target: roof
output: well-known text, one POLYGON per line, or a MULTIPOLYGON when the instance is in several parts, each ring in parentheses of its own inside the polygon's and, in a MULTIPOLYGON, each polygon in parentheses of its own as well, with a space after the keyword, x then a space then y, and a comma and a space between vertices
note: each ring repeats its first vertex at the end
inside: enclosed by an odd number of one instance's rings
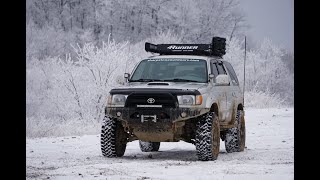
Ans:
POLYGON ((157 55, 155 56, 150 56, 147 58, 152 59, 168 58, 181 58, 196 59, 205 59, 203 60, 215 59, 224 60, 220 57, 216 56, 209 56, 193 55, 157 55))

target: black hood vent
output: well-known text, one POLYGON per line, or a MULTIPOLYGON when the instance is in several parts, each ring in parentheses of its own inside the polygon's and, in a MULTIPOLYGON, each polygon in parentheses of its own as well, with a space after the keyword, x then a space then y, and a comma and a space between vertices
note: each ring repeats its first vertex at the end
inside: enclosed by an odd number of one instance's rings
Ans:
POLYGON ((168 83, 156 82, 152 82, 150 83, 146 84, 148 85, 170 85, 168 83))

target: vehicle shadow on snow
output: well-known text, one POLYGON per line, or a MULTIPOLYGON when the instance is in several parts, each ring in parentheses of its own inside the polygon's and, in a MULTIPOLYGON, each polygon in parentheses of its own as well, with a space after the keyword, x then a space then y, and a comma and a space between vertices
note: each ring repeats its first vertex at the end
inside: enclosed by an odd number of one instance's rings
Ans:
MULTIPOLYGON (((125 154, 122 158, 124 159, 131 160, 131 159, 138 160, 150 160, 152 159, 157 160, 155 159, 162 160, 171 160, 190 161, 198 161, 197 155, 196 154, 196 150, 184 150, 179 149, 175 150, 166 150, 154 152, 145 152, 125 154)), ((221 151, 220 150, 220 155, 224 154, 227 152, 221 151)))
POLYGON ((167 151, 163 150, 165 151, 149 152, 141 152, 139 153, 126 155, 126 154, 121 158, 125 159, 129 159, 128 160, 132 159, 137 160, 153 160, 151 159, 158 160, 172 160, 191 161, 198 161, 195 150, 169 150, 167 151))

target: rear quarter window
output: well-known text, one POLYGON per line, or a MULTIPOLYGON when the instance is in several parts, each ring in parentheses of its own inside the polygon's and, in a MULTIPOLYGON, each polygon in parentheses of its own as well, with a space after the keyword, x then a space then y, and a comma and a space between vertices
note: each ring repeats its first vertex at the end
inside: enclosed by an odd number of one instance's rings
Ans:
POLYGON ((229 73, 230 77, 234 84, 239 85, 239 83, 235 72, 232 66, 229 62, 224 62, 224 64, 227 69, 229 73))

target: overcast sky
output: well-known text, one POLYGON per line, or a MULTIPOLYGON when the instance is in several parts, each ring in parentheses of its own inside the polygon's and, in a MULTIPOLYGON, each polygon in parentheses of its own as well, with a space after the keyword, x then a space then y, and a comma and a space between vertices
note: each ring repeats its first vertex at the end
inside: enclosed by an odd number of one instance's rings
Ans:
POLYGON ((252 38, 253 42, 254 41, 260 42, 264 37, 268 37, 275 43, 282 46, 288 50, 293 51, 294 47, 294 0, 240 0, 241 5, 240 5, 247 16, 247 21, 251 28, 247 31, 248 38, 252 38))

